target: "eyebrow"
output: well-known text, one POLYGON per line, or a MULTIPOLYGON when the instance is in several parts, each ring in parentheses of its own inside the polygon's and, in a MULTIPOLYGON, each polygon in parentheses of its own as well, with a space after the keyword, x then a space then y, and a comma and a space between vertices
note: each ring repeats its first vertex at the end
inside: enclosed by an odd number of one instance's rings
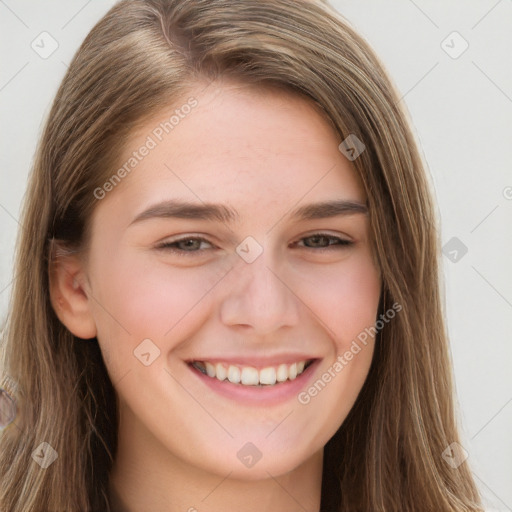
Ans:
MULTIPOLYGON (((153 205, 138 214, 130 224, 131 225, 145 220, 159 218, 174 218, 198 220, 219 221, 225 223, 232 223, 240 218, 237 211, 223 204, 207 203, 196 203, 178 200, 168 200, 153 205)), ((327 218, 343 215, 364 214, 368 213, 368 206, 358 201, 340 199, 308 204, 297 209, 289 215, 294 220, 311 220, 327 218)))

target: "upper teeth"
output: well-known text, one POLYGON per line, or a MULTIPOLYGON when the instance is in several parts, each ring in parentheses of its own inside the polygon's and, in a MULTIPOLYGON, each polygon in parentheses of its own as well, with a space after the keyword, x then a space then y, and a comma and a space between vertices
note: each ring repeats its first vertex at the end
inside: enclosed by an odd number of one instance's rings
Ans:
POLYGON ((245 366, 241 367, 224 363, 219 363, 213 364, 209 362, 201 362, 197 361, 192 364, 204 373, 211 377, 223 381, 227 379, 232 383, 236 383, 253 386, 260 385, 273 385, 277 382, 283 382, 287 380, 293 380, 304 371, 307 361, 303 361, 290 364, 281 364, 276 367, 266 367, 260 370, 250 366, 245 366))

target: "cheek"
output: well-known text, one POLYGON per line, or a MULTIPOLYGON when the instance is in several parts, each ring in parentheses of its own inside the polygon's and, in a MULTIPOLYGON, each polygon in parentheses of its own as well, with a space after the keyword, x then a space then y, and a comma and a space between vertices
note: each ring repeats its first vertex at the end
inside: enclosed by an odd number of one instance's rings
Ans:
POLYGON ((316 378, 299 394, 298 399, 302 413, 310 415, 309 426, 314 431, 321 432, 326 442, 336 432, 351 410, 366 380, 374 352, 374 341, 369 328, 375 325, 381 289, 380 276, 369 255, 358 253, 337 265, 330 265, 314 273, 310 273, 302 280, 300 296, 314 313, 324 334, 330 338, 332 350, 322 363, 316 378))
MULTIPOLYGON (((182 318, 191 313, 205 295, 212 289, 223 274, 222 269, 174 267, 156 258, 150 258, 142 254, 132 254, 118 260, 114 266, 105 267, 97 272, 97 299, 128 332, 141 334, 148 337, 153 336, 162 337, 182 318)), ((101 315, 101 320, 112 321, 113 319, 101 315)))
POLYGON ((338 351, 345 351, 350 345, 351 341, 367 328, 375 324, 380 296, 381 287, 380 276, 369 255, 370 254, 354 254, 353 257, 337 265, 329 265, 313 273, 304 273, 300 281, 300 296, 309 307, 315 312, 323 327, 336 344, 338 351))

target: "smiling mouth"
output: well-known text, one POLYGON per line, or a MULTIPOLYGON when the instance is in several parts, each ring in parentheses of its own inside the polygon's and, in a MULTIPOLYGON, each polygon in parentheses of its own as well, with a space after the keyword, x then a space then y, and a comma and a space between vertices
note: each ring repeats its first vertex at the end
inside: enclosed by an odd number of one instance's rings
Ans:
POLYGON ((275 386, 285 382, 294 380, 304 372, 315 360, 311 359, 289 364, 282 364, 275 366, 270 366, 260 369, 250 366, 242 366, 225 363, 213 363, 202 361, 194 361, 188 364, 196 370, 209 377, 222 381, 227 381, 233 384, 238 384, 244 386, 262 387, 275 386))

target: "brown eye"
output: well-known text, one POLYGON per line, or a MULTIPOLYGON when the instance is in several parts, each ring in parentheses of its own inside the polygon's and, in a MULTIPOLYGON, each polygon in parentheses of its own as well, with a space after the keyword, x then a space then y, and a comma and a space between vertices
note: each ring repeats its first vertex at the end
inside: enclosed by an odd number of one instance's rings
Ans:
POLYGON ((157 246, 157 249, 160 249, 180 254, 189 253, 194 253, 203 252, 205 251, 200 249, 202 242, 212 245, 209 241, 204 238, 200 237, 185 237, 180 239, 172 241, 167 241, 162 243, 157 246))
POLYGON ((323 249, 328 249, 343 248, 353 244, 353 242, 339 237, 322 233, 318 233, 304 238, 300 241, 310 241, 304 244, 305 248, 316 249, 314 248, 323 249))

